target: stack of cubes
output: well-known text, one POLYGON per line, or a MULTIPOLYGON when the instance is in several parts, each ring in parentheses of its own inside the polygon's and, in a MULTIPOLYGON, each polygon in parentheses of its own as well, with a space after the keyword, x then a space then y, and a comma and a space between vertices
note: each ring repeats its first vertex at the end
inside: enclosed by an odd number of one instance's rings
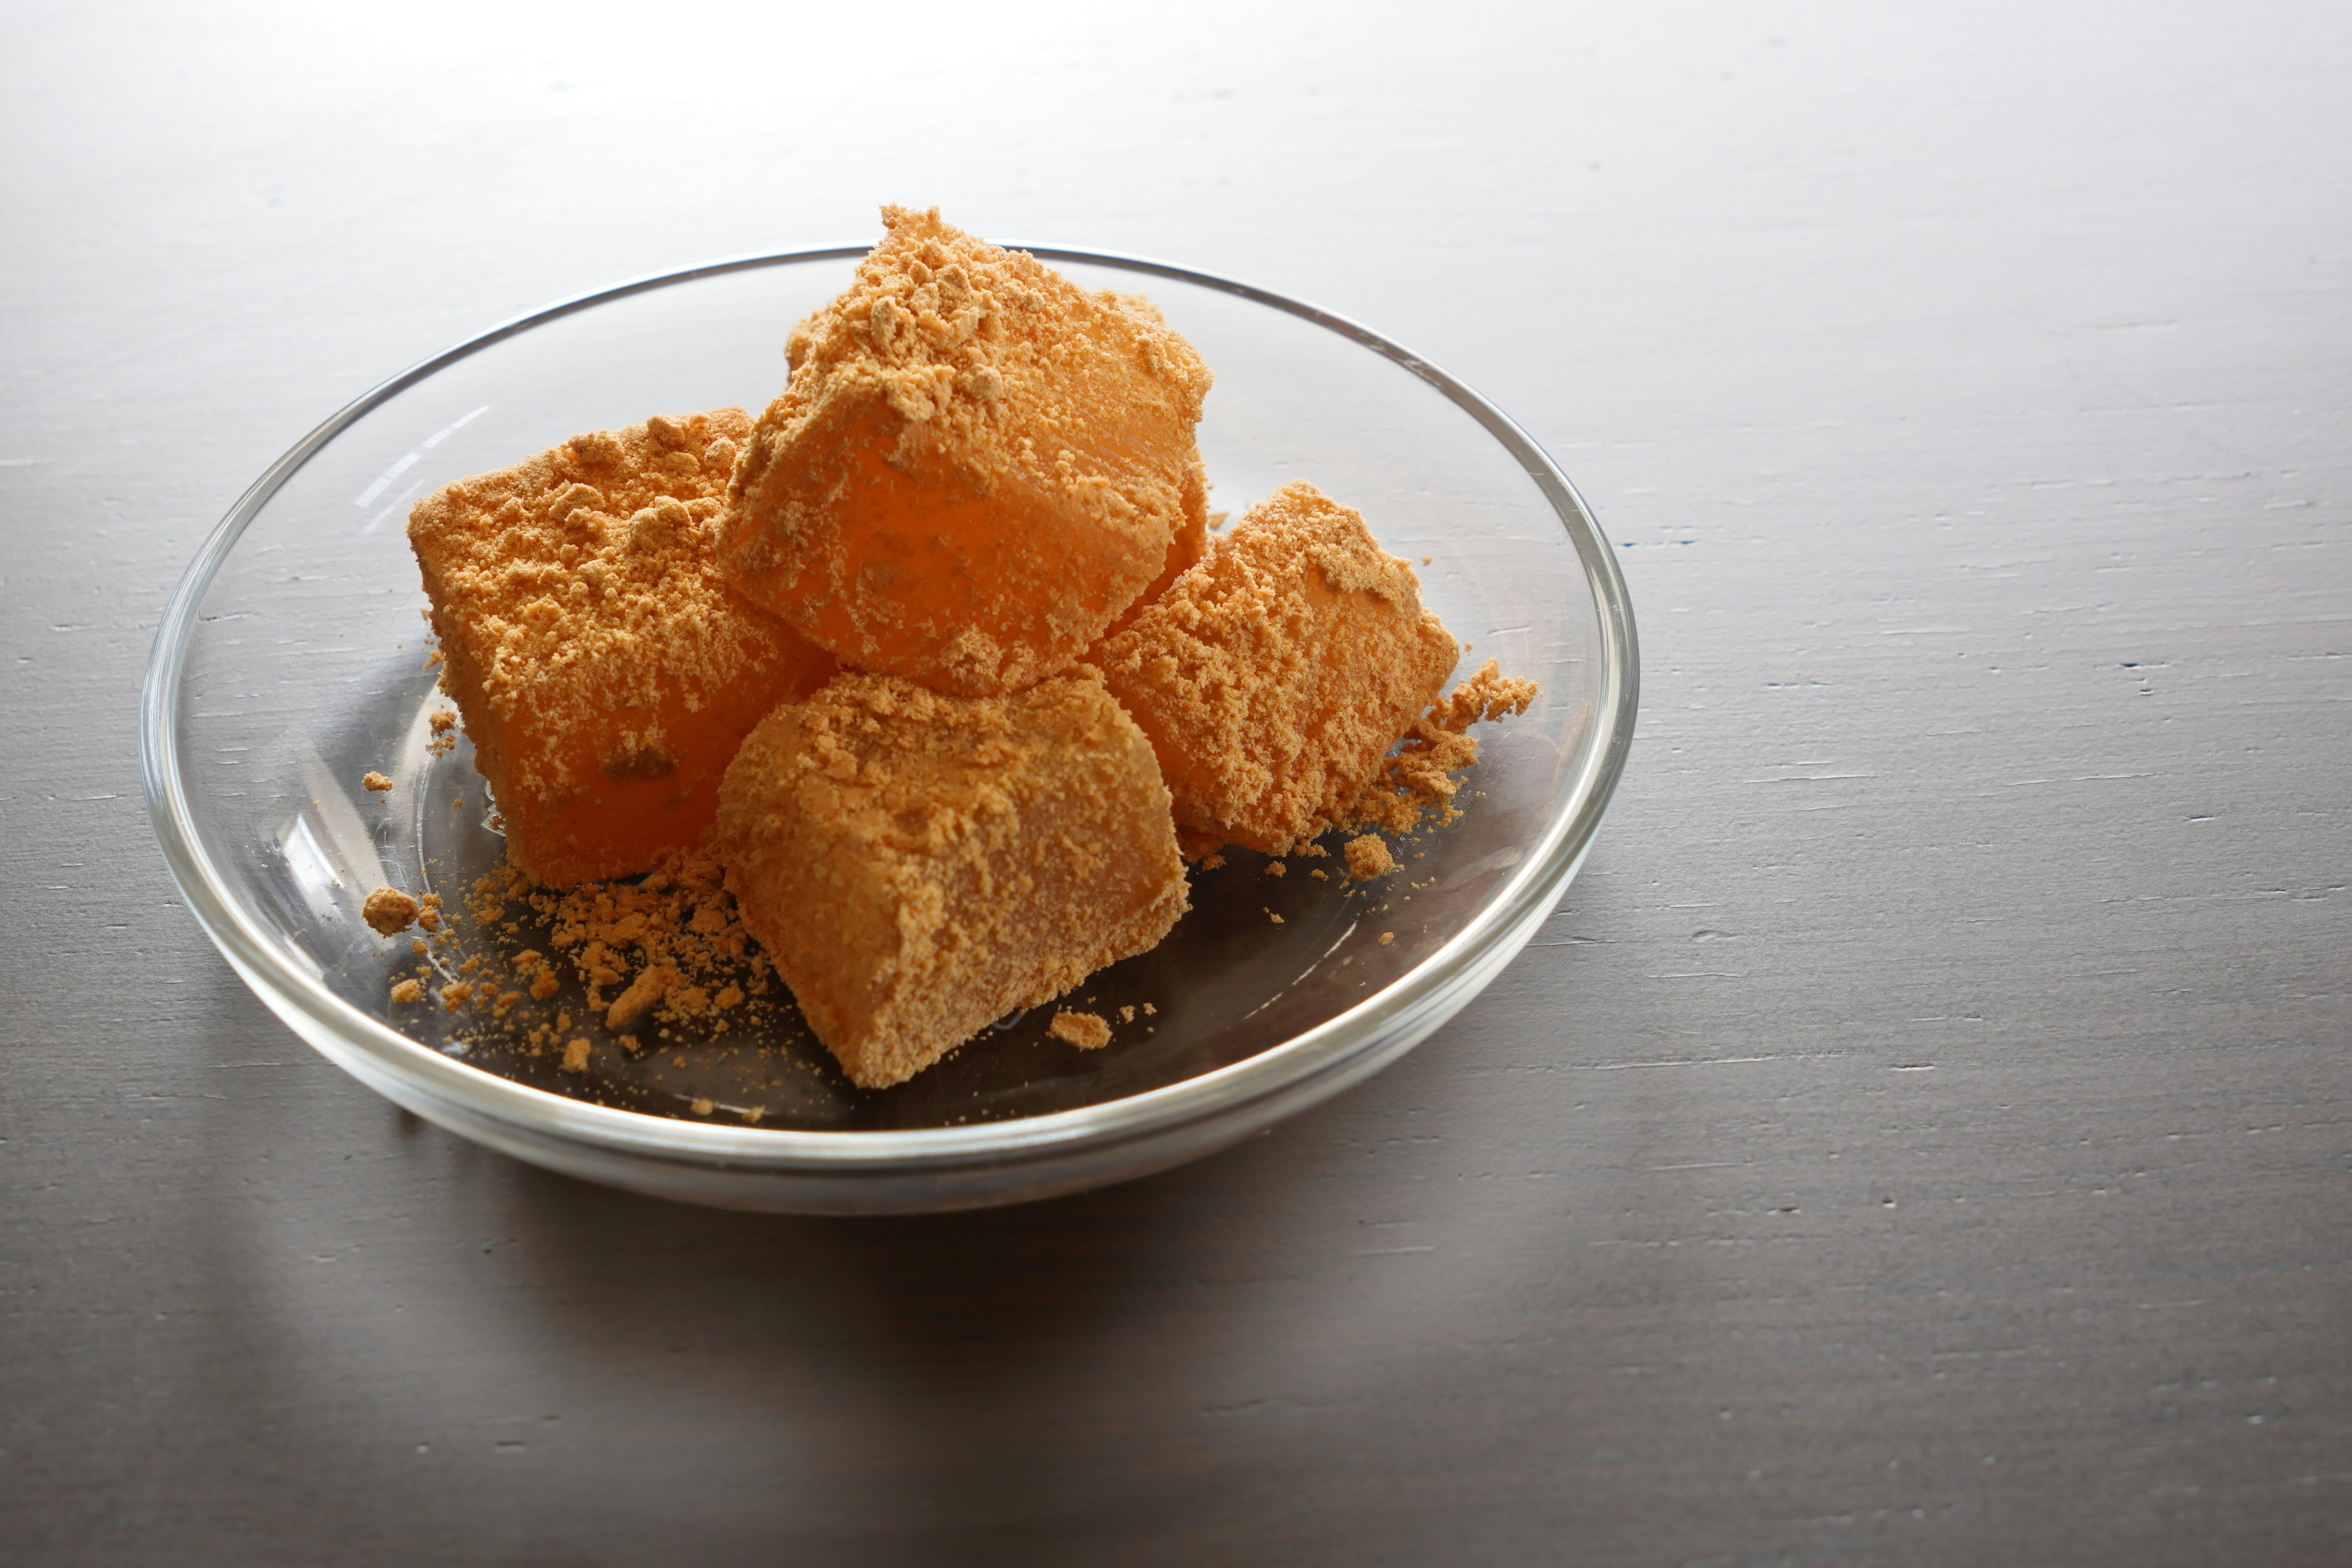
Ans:
POLYGON ((793 331, 788 386, 753 424, 733 409, 583 438, 510 470, 462 481, 421 504, 411 525, 457 700, 505 816, 515 864, 550 886, 635 871, 712 826, 744 919, 853 1082, 900 1083, 1008 1011, 1045 1004, 1104 965, 1156 945, 1186 910, 1183 854, 1231 842, 1277 854, 1326 827, 1444 687, 1456 651, 1405 564, 1380 552, 1357 513, 1293 484, 1212 541, 1196 429, 1211 375, 1146 301, 1084 291, 1025 254, 992 247, 925 213, 895 208, 848 291, 793 331), (678 616, 654 614, 647 595, 686 588, 678 616))

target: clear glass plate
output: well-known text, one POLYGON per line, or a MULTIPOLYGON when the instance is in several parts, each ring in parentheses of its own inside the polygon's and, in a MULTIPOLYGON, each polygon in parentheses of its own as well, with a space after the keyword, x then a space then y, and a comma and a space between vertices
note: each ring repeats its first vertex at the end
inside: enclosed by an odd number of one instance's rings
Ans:
POLYGON ((585 1178, 694 1202, 813 1212, 929 1210, 1037 1197, 1148 1173, 1228 1144, 1367 1077, 1429 1035, 1501 970, 1554 906, 1581 862, 1620 773, 1633 729, 1638 667, 1631 610, 1609 547, 1564 474, 1501 412, 1414 354, 1343 319, 1243 284, 1133 258, 1032 247, 1083 286, 1149 293, 1216 374, 1199 436, 1217 509, 1236 514, 1283 483, 1304 478, 1362 512, 1386 549, 1414 559, 1427 601, 1473 651, 1542 688, 1528 714, 1483 726, 1459 820, 1398 847, 1404 870, 1352 896, 1296 856, 1284 878, 1247 853, 1194 877, 1192 910, 1160 948, 1100 973, 1074 994, 1093 1012, 1139 1011, 1109 1048, 1083 1053, 1045 1034, 1047 1008, 999 1026, 908 1084, 877 1093, 851 1088, 798 1022, 634 1053, 593 1029, 591 1070, 452 1037, 439 1009, 389 1005, 389 981, 413 963, 407 938, 380 939, 359 912, 378 884, 457 893, 500 858, 468 748, 436 757, 425 744, 436 695, 405 514, 429 487, 513 462, 580 432, 732 404, 757 411, 782 387, 786 331, 845 285, 863 247, 751 257, 621 285, 504 324, 384 384, 327 421, 263 475, 212 534, 181 582, 159 633, 142 694, 142 763, 151 811, 171 871, 197 918, 253 990, 316 1049, 401 1106, 496 1149, 585 1178), (394 780, 388 798, 361 787, 372 769, 394 780))

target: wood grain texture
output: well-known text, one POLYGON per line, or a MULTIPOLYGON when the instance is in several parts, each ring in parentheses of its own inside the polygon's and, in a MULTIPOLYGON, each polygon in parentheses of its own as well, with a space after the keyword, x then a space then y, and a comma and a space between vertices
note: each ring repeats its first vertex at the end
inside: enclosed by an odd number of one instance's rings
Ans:
POLYGON ((1685 5, 1602 18, 1498 8, 1436 28, 1414 10, 1218 6, 1123 21, 1096 7, 648 21, 638 11, 12 6, 0 20, 0 690, 15 741, 0 763, 0 1534, 15 1562, 583 1563, 645 1561, 1861 1563, 2334 1562, 2352 1554, 2352 23, 2338 5, 1980 5, 1927 19, 1870 6, 1685 5), (403 1117, 311 1056, 237 984, 175 900, 143 819, 131 728, 137 680, 164 595, 208 527, 279 450, 378 378, 503 316, 616 278, 730 252, 866 236, 880 200, 934 202, 981 233, 1151 253, 1294 292, 1377 325, 1493 395, 1562 459, 1622 549, 1644 638, 1644 717, 1633 768, 1588 869, 1528 952, 1455 1023, 1368 1087, 1225 1155, 1142 1184, 1007 1212, 887 1224, 772 1220, 667 1207, 546 1177, 403 1117))

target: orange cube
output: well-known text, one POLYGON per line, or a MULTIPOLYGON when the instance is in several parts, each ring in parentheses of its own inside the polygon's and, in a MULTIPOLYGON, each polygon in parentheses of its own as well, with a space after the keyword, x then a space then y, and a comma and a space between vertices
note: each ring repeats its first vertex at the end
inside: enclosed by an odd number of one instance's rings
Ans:
POLYGON ((1045 1004, 1104 965, 1156 945, 1188 906, 1167 791, 1149 742, 1091 674, 1055 678, 1006 698, 956 698, 887 676, 845 672, 811 698, 778 708, 747 739, 721 784, 718 842, 742 918, 790 985, 812 1027, 857 1085, 875 1089, 904 1081, 1009 1011, 1045 1004))
POLYGON ((1323 831, 1374 775, 1385 753, 1437 697, 1459 656, 1454 637, 1420 603, 1417 580, 1407 563, 1381 551, 1359 514, 1304 483, 1292 483, 1248 512, 1206 555, 1093 655, 1109 689, 1151 740, 1190 847, 1232 843, 1276 855, 1323 831))
POLYGON ((416 503, 408 526, 445 660, 443 679, 463 716, 479 770, 492 787, 515 866, 550 888, 646 871, 664 850, 693 844, 716 816, 718 781, 744 735, 773 705, 820 687, 835 670, 833 658, 747 602, 723 580, 715 557, 714 526, 727 481, 751 422, 741 409, 725 409, 583 436, 509 468, 457 481, 416 503))
POLYGON ((726 567, 747 595, 849 663, 962 696, 1013 692, 1069 667, 1167 567, 1181 536, 1206 521, 1194 433, 1211 376, 1185 341, 1116 296, 1086 292, 1026 254, 992 247, 925 213, 886 207, 886 234, 840 299, 793 331, 789 385, 759 419, 734 479, 720 532, 726 567))

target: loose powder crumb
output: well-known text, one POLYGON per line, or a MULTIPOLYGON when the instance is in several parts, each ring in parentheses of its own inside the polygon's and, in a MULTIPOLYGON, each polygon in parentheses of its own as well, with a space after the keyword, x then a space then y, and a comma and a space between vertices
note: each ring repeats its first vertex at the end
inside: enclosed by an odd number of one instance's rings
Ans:
POLYGON ((1396 870, 1396 863, 1385 843, 1377 835, 1366 834, 1348 840, 1344 847, 1349 875, 1357 880, 1368 880, 1396 870))
POLYGON ((649 1011, 669 987, 670 977, 666 966, 656 964, 644 970, 609 1007, 606 1018, 607 1027, 617 1033, 630 1029, 649 1011))
POLYGON ((569 1073, 582 1073, 587 1069, 591 1050, 591 1042, 583 1037, 576 1037, 566 1043, 561 1064, 561 1070, 569 1073))
POLYGON ((1277 877, 1286 876, 1287 868, 1284 861, 1276 859, 1267 861, 1265 868, 1267 874, 1277 877))
POLYGON ((1490 659, 1418 721, 1370 784, 1331 819, 1345 828, 1374 827, 1399 834, 1413 832, 1426 814, 1436 812, 1441 822, 1449 822, 1461 815, 1452 803, 1459 785, 1454 776, 1476 763, 1478 742, 1466 732, 1473 723, 1524 712, 1538 692, 1533 681, 1500 676, 1496 660, 1490 659))
POLYGON ((1049 1026, 1049 1032, 1055 1037, 1082 1049, 1097 1049, 1108 1045, 1112 1037, 1108 1021, 1096 1014, 1058 1009, 1049 1026))
POLYGON ((386 886, 378 888, 369 894, 363 905, 362 915, 367 924, 382 935, 391 936, 405 929, 416 919, 420 907, 416 900, 398 889, 386 886))
POLYGON ((1122 1006, 1119 1010, 1119 1016, 1121 1023, 1133 1023, 1137 1015, 1137 1008, 1131 1005, 1122 1006))
POLYGON ((380 772, 371 770, 364 774, 362 783, 366 790, 380 794, 389 793, 394 786, 394 781, 380 772))
POLYGON ((420 983, 415 978, 404 978, 394 984, 390 991, 390 1001, 396 1005, 411 1005, 422 1001, 425 993, 420 983))
POLYGON ((1382 931, 1378 940, 1379 944, 1383 946, 1390 945, 1393 940, 1393 931, 1382 931))

